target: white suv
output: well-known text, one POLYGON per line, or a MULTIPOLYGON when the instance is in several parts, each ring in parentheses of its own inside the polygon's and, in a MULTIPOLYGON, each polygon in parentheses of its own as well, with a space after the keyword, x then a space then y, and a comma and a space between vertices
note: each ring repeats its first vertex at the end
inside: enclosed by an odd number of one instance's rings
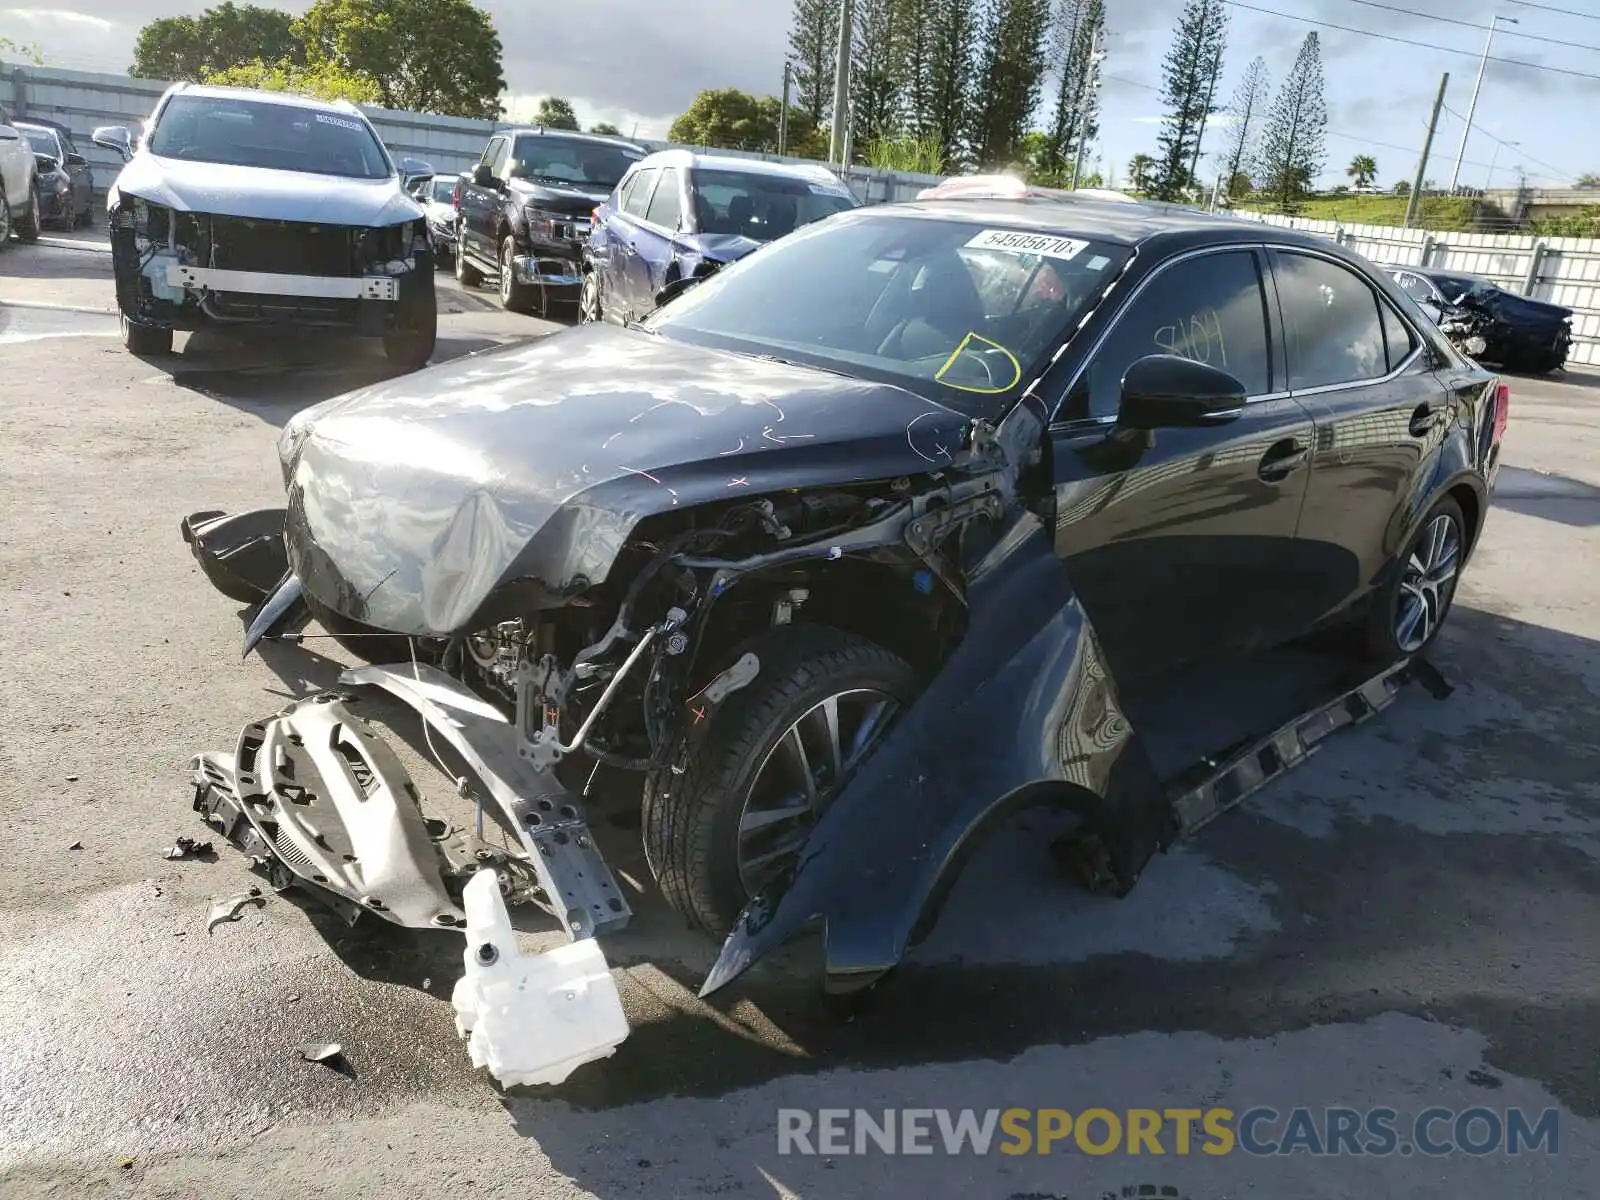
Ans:
POLYGON ((4 107, 0 105, 0 250, 4 249, 14 232, 21 241, 34 241, 39 235, 41 225, 36 161, 31 145, 11 123, 11 119, 4 107))

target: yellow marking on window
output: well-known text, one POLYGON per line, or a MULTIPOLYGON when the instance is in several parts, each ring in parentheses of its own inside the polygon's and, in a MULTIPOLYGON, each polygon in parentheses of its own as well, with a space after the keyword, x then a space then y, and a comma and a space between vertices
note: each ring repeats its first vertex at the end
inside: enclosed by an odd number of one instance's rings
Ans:
POLYGON ((969 331, 964 337, 934 376, 934 380, 954 389, 976 394, 999 394, 1008 391, 1020 382, 1023 372, 1021 364, 1012 352, 1000 344, 969 331), (982 387, 946 382, 943 377, 952 367, 960 356, 975 343, 980 343, 1003 353, 1014 371, 1012 379, 1003 385, 982 387))

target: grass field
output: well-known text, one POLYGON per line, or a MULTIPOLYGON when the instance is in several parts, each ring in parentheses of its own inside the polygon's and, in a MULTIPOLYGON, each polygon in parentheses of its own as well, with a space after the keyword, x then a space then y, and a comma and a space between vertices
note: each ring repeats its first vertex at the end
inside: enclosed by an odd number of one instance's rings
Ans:
MULTIPOLYGON (((1301 201, 1294 215, 1317 220, 1336 220, 1346 224, 1403 225, 1408 198, 1395 195, 1324 195, 1308 197, 1301 201)), ((1417 225, 1422 228, 1443 231, 1462 231, 1474 228, 1479 201, 1468 197, 1427 196, 1420 203, 1417 225)), ((1271 198, 1251 197, 1241 201, 1236 207, 1270 212, 1278 210, 1271 198)))

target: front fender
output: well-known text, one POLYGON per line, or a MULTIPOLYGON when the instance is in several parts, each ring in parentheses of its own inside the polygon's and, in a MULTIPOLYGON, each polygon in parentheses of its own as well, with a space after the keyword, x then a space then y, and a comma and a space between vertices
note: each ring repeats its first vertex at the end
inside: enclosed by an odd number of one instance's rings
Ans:
POLYGON ((1122 713, 1100 649, 1045 528, 1025 511, 968 573, 969 624, 961 645, 881 746, 822 814, 795 869, 745 907, 702 988, 702 996, 722 988, 763 956, 819 920, 824 928, 827 988, 836 992, 859 990, 886 974, 927 930, 961 866, 986 832, 1019 808, 1046 798, 1078 800, 1124 878, 1136 875, 1160 843, 1170 816, 1147 756, 1122 713))

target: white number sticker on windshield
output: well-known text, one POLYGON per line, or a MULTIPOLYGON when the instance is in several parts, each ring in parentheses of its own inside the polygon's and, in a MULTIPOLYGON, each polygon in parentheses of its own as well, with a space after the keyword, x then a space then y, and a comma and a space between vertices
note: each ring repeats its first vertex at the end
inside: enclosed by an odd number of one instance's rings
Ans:
POLYGON ((1017 254, 1032 254, 1065 260, 1073 259, 1088 246, 1087 242, 1072 238, 1016 231, 991 229, 982 231, 966 244, 967 248, 996 250, 1017 254))
POLYGON ((362 130, 362 125, 358 122, 322 114, 315 114, 315 120, 319 123, 335 126, 358 132, 362 130))

